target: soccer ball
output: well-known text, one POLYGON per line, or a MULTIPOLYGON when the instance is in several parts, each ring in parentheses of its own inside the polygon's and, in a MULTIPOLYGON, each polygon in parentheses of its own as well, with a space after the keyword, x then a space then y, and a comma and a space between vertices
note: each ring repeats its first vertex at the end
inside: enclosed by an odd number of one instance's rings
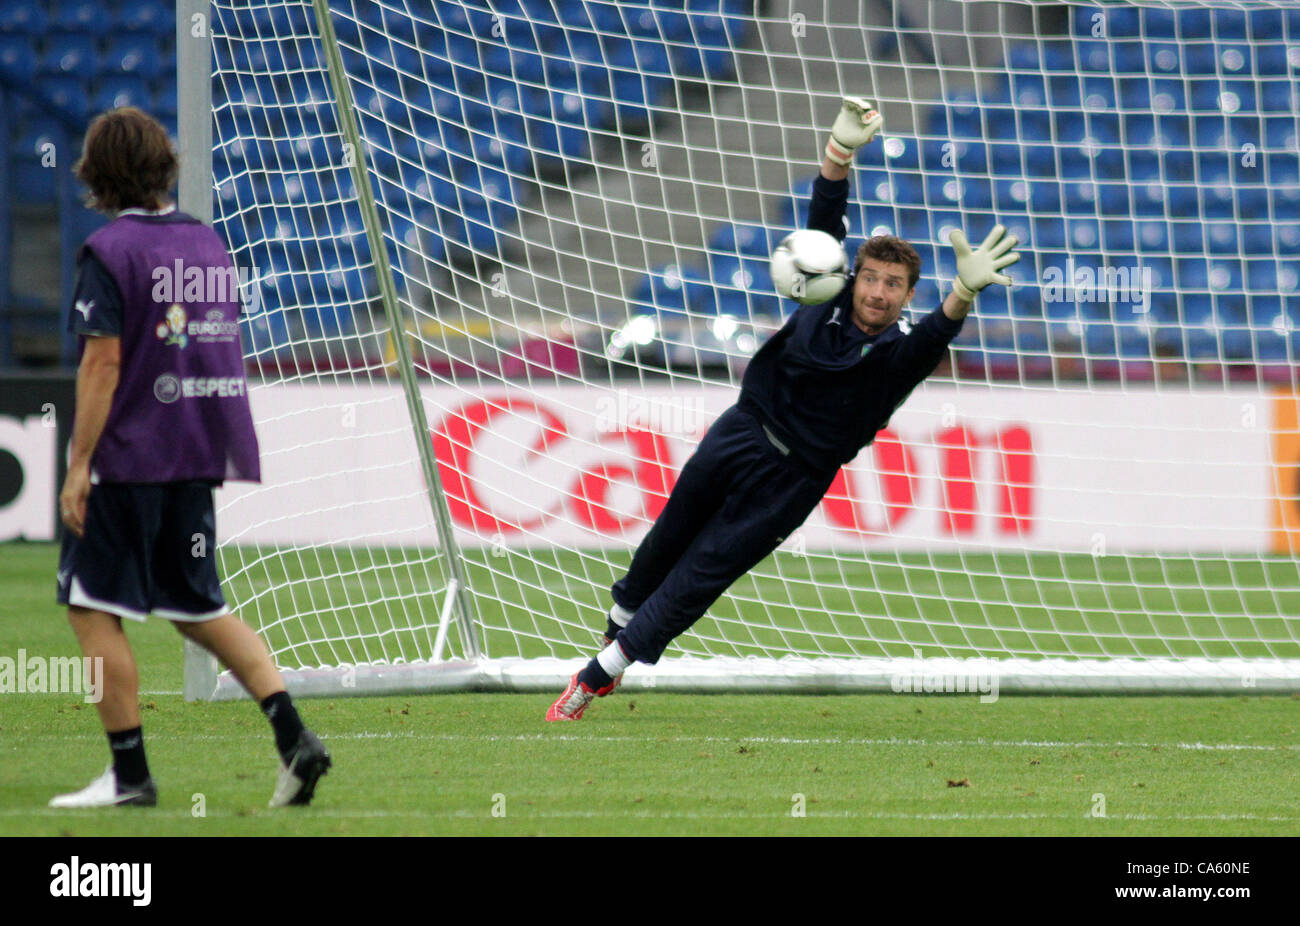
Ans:
POLYGON ((847 280, 848 262, 842 246, 834 237, 822 231, 806 229, 789 234, 776 246, 771 259, 771 275, 775 288, 780 295, 806 305, 820 304, 835 298, 843 288, 847 280))

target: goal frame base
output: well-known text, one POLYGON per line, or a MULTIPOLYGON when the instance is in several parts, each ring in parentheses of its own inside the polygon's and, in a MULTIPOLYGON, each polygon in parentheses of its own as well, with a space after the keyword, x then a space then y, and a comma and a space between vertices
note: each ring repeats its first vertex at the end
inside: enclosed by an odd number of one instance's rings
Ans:
MULTIPOLYGON (((1300 660, 1258 659, 1079 659, 904 658, 888 659, 685 657, 666 658, 655 666, 635 664, 626 671, 622 692, 847 694, 854 693, 959 694, 992 701, 1002 694, 1116 695, 1207 694, 1280 694, 1300 691, 1300 660)), ((323 697, 474 692, 558 692, 588 660, 581 658, 487 659, 281 670, 289 692, 296 697, 323 697)), ((234 700, 246 695, 229 671, 216 676, 211 691, 187 693, 187 700, 234 700)))

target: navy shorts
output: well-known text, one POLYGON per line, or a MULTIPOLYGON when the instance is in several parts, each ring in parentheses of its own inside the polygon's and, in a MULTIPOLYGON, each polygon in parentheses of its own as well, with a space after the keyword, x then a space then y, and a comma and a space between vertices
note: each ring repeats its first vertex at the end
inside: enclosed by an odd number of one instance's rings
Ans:
POLYGON ((204 481, 155 485, 131 484, 99 484, 92 486, 87 503, 84 536, 77 537, 65 529, 59 563, 57 600, 61 604, 82 607, 142 621, 150 614, 176 621, 206 621, 228 614, 217 569, 212 485, 204 481))

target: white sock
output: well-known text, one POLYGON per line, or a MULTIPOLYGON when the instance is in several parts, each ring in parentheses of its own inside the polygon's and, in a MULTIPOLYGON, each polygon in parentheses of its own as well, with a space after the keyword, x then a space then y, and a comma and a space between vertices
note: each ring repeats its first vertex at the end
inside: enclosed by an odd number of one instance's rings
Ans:
POLYGON ((602 650, 596 657, 597 661, 608 675, 612 678, 617 678, 630 666, 632 661, 626 657, 618 643, 614 642, 602 650))
POLYGON ((634 613, 626 610, 614 603, 609 612, 609 617, 611 621, 620 627, 626 627, 629 622, 633 617, 634 613))

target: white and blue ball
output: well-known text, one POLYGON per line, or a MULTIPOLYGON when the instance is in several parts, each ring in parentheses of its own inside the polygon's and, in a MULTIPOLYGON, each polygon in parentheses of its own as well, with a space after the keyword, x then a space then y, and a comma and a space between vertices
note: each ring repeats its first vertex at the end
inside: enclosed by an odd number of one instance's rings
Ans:
POLYGON ((780 241, 774 250, 771 260, 771 275, 775 288, 780 295, 806 305, 820 304, 835 298, 843 288, 848 278, 848 261, 842 245, 831 235, 819 230, 803 229, 792 233, 780 241))

